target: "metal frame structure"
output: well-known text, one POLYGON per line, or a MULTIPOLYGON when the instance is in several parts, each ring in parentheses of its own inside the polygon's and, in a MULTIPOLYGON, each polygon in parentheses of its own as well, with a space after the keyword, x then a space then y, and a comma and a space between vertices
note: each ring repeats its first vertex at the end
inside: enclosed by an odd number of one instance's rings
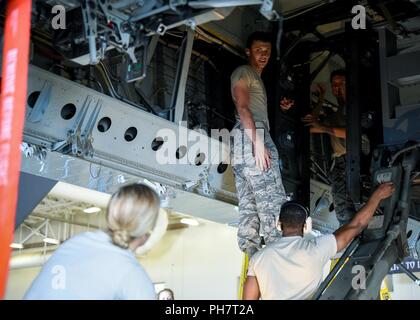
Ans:
POLYGON ((144 63, 137 64, 137 56, 135 51, 143 47, 142 57, 146 57, 145 48, 148 41, 146 38, 155 35, 163 35, 168 30, 185 25, 192 27, 212 21, 222 19, 229 15, 236 6, 243 6, 260 5, 260 13, 269 20, 275 20, 281 18, 273 8, 274 4, 272 0, 223 1, 217 0, 200 1, 180 0, 172 0, 162 4, 154 0, 150 0, 146 3, 134 1, 127 1, 120 3, 115 3, 107 0, 95 1, 82 0, 81 4, 85 36, 88 44, 89 60, 86 55, 74 58, 79 62, 97 64, 105 52, 110 47, 115 47, 127 54, 131 63, 128 63, 126 81, 142 80, 145 76, 144 63), (131 71, 134 65, 141 69, 141 73, 131 75, 131 71), (126 8, 132 8, 133 14, 127 14, 126 8), (106 19, 99 20, 100 16, 106 19), (99 50, 96 49, 99 44, 99 50))
POLYGON ((349 191, 349 196, 356 205, 361 202, 360 171, 361 130, 361 126, 360 122, 363 99, 361 93, 361 60, 362 46, 360 38, 362 37, 358 31, 354 31, 349 23, 346 24, 346 35, 350 44, 351 50, 351 54, 347 62, 347 70, 351 70, 347 75, 347 108, 346 112, 347 116, 346 141, 346 168, 347 188, 349 191))
POLYGON ((185 106, 185 94, 189 68, 191 60, 192 51, 194 39, 194 30, 191 28, 187 28, 187 33, 183 43, 179 58, 179 62, 177 67, 177 71, 176 75, 175 82, 173 89, 173 93, 171 105, 171 114, 174 114, 173 120, 176 124, 186 120, 184 116, 185 116, 184 108, 185 106))
MULTIPOLYGON (((409 219, 410 207, 410 194, 411 176, 420 161, 417 142, 413 142, 402 147, 398 145, 409 140, 419 140, 418 132, 415 131, 415 118, 419 116, 419 105, 401 106, 399 89, 407 85, 419 84, 420 74, 417 63, 420 52, 398 53, 396 37, 389 29, 384 28, 379 30, 383 118, 385 143, 392 146, 388 148, 384 146, 375 151, 373 163, 373 185, 392 180, 397 189, 392 197, 381 203, 380 210, 373 218, 362 235, 350 244, 332 271, 315 294, 314 299, 330 300, 353 299, 375 299, 379 297, 382 282, 393 263, 400 263, 408 255, 418 258, 416 243, 419 237, 418 221, 409 219), (365 282, 359 287, 355 281, 354 267, 364 273, 365 282), (393 156, 387 158, 387 154, 393 156), (386 168, 381 166, 388 164, 386 168)), ((352 70, 347 85, 349 99, 347 113, 349 120, 347 131, 347 169, 348 185, 353 201, 360 202, 360 113, 362 109, 360 97, 361 87, 360 71, 362 67, 360 34, 356 37, 354 32, 347 27, 352 50, 347 62, 347 68, 352 70)), ((418 283, 418 279, 408 274, 409 277, 418 283)))
POLYGON ((314 295, 314 299, 329 300, 337 300, 348 299, 355 300, 378 299, 382 281, 394 263, 401 262, 409 253, 409 248, 406 236, 409 210, 409 200, 410 176, 420 158, 419 153, 415 150, 406 154, 402 161, 394 166, 377 171, 374 177, 374 184, 392 181, 396 187, 396 191, 392 197, 382 202, 381 206, 384 216, 378 224, 377 219, 372 219, 369 225, 360 238, 355 239, 348 247, 333 270, 314 295), (354 270, 355 266, 365 274, 365 281, 363 285, 357 286, 353 280, 355 275, 354 270))

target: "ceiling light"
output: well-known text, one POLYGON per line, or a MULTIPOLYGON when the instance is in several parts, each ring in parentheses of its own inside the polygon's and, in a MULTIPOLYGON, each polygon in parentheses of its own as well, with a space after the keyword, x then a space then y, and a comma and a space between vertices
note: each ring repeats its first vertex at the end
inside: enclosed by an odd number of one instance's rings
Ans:
POLYGON ((10 246, 11 248, 16 249, 23 249, 24 247, 22 243, 11 243, 10 246))
POLYGON ((190 218, 182 218, 180 221, 181 223, 193 226, 198 226, 199 224, 199 223, 196 219, 190 218))
POLYGON ((91 208, 87 208, 83 210, 84 212, 88 214, 97 213, 101 211, 101 208, 95 207, 89 207, 91 208))
POLYGON ((43 241, 45 243, 56 245, 60 244, 60 241, 56 239, 50 238, 44 238, 43 241))

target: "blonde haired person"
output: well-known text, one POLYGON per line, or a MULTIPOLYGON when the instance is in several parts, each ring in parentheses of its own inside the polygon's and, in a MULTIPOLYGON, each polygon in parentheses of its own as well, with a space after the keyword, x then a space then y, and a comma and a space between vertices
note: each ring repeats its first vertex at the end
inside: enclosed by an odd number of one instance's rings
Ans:
POLYGON ((106 217, 108 230, 104 231, 85 232, 75 236, 63 243, 47 262, 25 295, 25 299, 99 299, 103 300, 116 299, 156 299, 154 288, 150 278, 135 257, 134 251, 146 242, 157 221, 160 207, 158 195, 148 186, 140 184, 131 184, 121 188, 112 196, 107 209, 106 217))
POLYGON ((171 289, 167 288, 166 288, 162 290, 158 293, 158 300, 175 300, 174 297, 174 293, 171 289))

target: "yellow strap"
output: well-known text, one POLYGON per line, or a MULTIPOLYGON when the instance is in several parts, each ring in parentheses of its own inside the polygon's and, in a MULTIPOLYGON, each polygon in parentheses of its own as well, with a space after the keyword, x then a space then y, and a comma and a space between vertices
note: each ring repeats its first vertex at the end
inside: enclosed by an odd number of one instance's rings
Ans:
POLYGON ((332 271, 334 267, 337 263, 339 261, 338 257, 337 259, 333 259, 331 262, 330 269, 330 273, 332 271))
POLYGON ((391 300, 391 295, 387 286, 386 283, 385 279, 384 279, 381 286, 380 295, 380 300, 391 300))
MULTIPOLYGON (((336 278, 338 274, 343 268, 349 260, 349 258, 347 258, 344 263, 340 268, 338 272, 336 274, 331 280, 328 285, 327 288, 333 283, 336 278)), ((340 259, 338 257, 337 259, 333 259, 331 262, 330 271, 331 272, 340 259)))
POLYGON ((238 297, 239 300, 242 300, 243 296, 244 283, 245 283, 247 276, 247 272, 248 268, 249 260, 248 254, 244 253, 244 257, 243 261, 241 274, 239 286, 238 297))

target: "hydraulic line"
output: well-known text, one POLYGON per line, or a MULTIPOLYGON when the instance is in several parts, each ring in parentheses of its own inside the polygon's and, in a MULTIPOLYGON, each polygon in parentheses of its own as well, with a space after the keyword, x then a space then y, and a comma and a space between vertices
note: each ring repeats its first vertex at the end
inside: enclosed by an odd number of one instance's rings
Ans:
POLYGON ((108 72, 102 61, 98 61, 100 62, 96 65, 98 70, 101 74, 103 78, 106 83, 107 88, 112 97, 131 105, 135 107, 152 113, 156 116, 156 112, 153 109, 149 107, 149 108, 137 104, 124 98, 116 92, 116 91, 109 76, 108 72))

